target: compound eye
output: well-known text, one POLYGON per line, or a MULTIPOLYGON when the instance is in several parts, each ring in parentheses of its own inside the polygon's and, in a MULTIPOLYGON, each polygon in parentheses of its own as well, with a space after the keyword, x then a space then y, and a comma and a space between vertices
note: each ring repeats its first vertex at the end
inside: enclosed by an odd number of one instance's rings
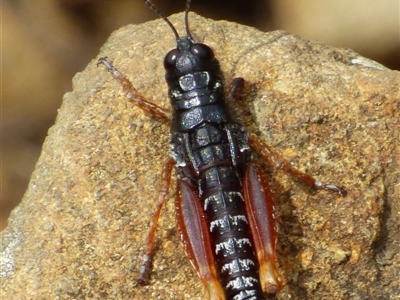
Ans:
POLYGON ((177 59, 179 55, 179 50, 177 49, 173 49, 165 56, 164 61, 164 67, 166 71, 170 71, 174 69, 176 64, 177 59))
POLYGON ((193 44, 191 47, 191 51, 197 56, 204 59, 210 60, 214 59, 214 54, 212 49, 206 45, 204 44, 199 43, 197 44, 193 44))

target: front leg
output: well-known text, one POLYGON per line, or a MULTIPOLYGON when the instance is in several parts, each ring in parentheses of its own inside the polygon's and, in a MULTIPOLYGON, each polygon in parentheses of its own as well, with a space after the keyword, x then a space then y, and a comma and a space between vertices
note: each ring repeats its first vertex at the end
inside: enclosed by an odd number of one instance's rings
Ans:
POLYGON ((110 74, 121 84, 126 97, 128 98, 128 100, 146 112, 154 116, 162 121, 170 122, 170 117, 166 115, 167 110, 148 100, 137 91, 133 86, 126 76, 122 75, 120 71, 114 67, 112 63, 107 60, 107 57, 101 57, 98 61, 97 65, 103 64, 107 69, 110 74))

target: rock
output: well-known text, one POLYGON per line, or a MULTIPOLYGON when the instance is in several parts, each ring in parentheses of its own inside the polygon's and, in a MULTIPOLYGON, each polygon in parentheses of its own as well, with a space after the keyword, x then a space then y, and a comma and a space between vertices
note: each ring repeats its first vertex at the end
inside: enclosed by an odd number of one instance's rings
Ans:
MULTIPOLYGON (((278 262, 285 287, 276 299, 339 299, 358 299, 387 298, 399 294, 398 270, 400 266, 399 246, 400 202, 399 98, 400 72, 389 70, 347 49, 337 49, 315 42, 307 41, 283 32, 260 32, 254 29, 225 21, 215 22, 190 13, 190 25, 195 38, 211 46, 221 64, 227 85, 235 77, 242 76, 246 81, 246 87, 240 100, 230 104, 235 114, 251 131, 256 132, 296 167, 325 181, 344 185, 348 191, 346 198, 327 192, 315 193, 297 181, 266 166, 273 187, 280 216, 280 229, 278 262)), ((160 122, 126 101, 119 85, 103 67, 96 67, 97 57, 73 81, 73 91, 65 95, 56 123, 50 130, 23 201, 12 213, 8 228, 2 232, 1 282, 4 299, 203 299, 202 287, 182 248, 175 228, 173 198, 168 201, 159 224, 151 286, 140 287, 135 282, 151 216, 155 208, 160 171, 169 154, 169 125, 160 122)), ((169 106, 162 62, 164 56, 174 45, 174 35, 161 19, 137 26, 128 26, 116 31, 102 49, 98 57, 107 55, 143 95, 165 108, 169 106)), ((179 14, 170 18, 183 34, 183 15, 179 14)))

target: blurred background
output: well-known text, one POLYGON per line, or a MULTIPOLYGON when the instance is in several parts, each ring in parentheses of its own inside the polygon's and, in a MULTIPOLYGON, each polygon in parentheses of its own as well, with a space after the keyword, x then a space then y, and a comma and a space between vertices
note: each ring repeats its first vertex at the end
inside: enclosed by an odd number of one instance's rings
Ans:
MULTIPOLYGON (((139 0, 2 0, 1 89, 1 141, 0 230, 5 228, 10 210, 16 206, 22 198, 39 155, 48 130, 53 124, 64 93, 71 90, 71 80, 75 73, 84 69, 91 59, 95 57, 111 32, 127 24, 141 23, 158 17, 139 0)), ((206 17, 218 20, 223 19, 255 27, 263 31, 282 29, 306 39, 317 40, 332 46, 349 48, 392 69, 400 70, 400 50, 399 21, 400 9, 398 0, 340 0, 332 1, 322 0, 272 1, 240 0, 193 0, 192 10, 206 17)), ((166 15, 183 11, 185 5, 183 0, 154 0, 157 7, 166 15)))

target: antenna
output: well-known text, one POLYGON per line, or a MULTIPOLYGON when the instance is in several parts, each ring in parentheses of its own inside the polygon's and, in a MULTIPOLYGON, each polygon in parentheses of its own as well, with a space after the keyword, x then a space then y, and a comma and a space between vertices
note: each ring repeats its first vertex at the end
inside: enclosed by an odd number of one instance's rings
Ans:
POLYGON ((190 9, 191 0, 187 0, 186 2, 185 11, 185 24, 186 32, 188 37, 191 37, 191 34, 189 28, 189 24, 188 17, 190 9))
MULTIPOLYGON (((163 15, 153 3, 149 0, 142 0, 147 6, 161 18, 165 21, 172 30, 177 40, 180 38, 180 37, 176 29, 166 16, 163 15)), ((185 13, 185 24, 186 30, 188 37, 191 37, 188 24, 188 17, 190 6, 191 0, 187 0, 186 2, 185 13)))

